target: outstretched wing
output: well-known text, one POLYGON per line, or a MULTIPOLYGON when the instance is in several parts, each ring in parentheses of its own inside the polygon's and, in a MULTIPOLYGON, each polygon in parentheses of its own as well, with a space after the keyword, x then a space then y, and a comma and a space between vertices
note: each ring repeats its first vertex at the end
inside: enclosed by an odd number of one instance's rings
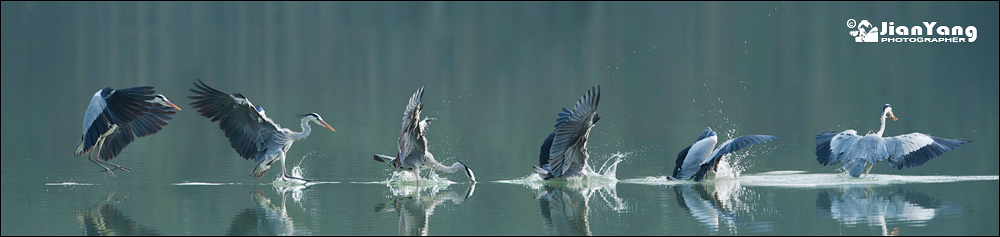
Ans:
POLYGON ((402 161, 410 156, 410 154, 419 154, 418 158, 423 155, 426 150, 426 143, 422 128, 420 128, 420 122, 419 118, 422 107, 422 96, 425 88, 420 87, 410 98, 403 115, 401 130, 398 140, 399 159, 395 159, 396 167, 400 167, 402 161))
POLYGON ((895 168, 900 169, 904 167, 916 167, 921 165, 933 158, 958 147, 969 141, 948 139, 931 136, 919 133, 911 133, 893 137, 885 138, 885 150, 890 154, 887 158, 890 165, 895 168))
POLYGON ((594 123, 599 117, 596 112, 600 97, 600 85, 590 90, 577 102, 572 111, 564 109, 557 120, 555 134, 550 148, 549 157, 550 171, 554 177, 559 177, 565 172, 574 164, 585 162, 585 157, 577 155, 578 150, 570 150, 570 148, 585 149, 582 144, 578 144, 588 133, 594 123))
POLYGON ((718 163, 723 155, 740 150, 740 149, 757 144, 766 142, 777 138, 779 137, 768 135, 746 135, 729 140, 725 142, 712 152, 709 159, 702 164, 698 172, 694 176, 694 181, 700 181, 705 177, 709 170, 716 171, 718 163))
POLYGON ((843 161, 843 154, 846 147, 851 147, 862 137, 857 135, 856 130, 847 130, 837 133, 826 131, 822 131, 816 135, 816 149, 817 161, 824 166, 833 165, 843 161))
POLYGON ((94 146, 101 135, 107 132, 110 125, 121 125, 132 121, 149 111, 149 108, 152 104, 146 101, 153 99, 153 87, 145 86, 114 90, 110 88, 103 89, 94 94, 85 114, 83 125, 83 135, 74 155, 79 156, 91 150, 94 146))
POLYGON ((248 99, 239 93, 227 94, 205 85, 199 78, 198 83, 194 83, 197 89, 190 89, 196 95, 188 97, 195 100, 191 104, 200 114, 214 122, 218 121, 220 127, 230 141, 232 147, 245 159, 255 159, 258 163, 265 158, 265 154, 270 153, 269 149, 280 149, 279 138, 280 133, 278 125, 258 111, 258 107, 254 106, 248 99))
POLYGON ((671 177, 675 179, 689 179, 697 173, 701 166, 710 160, 710 156, 711 149, 715 147, 717 140, 717 134, 709 128, 706 128, 699 136, 696 141, 678 153, 674 171, 671 177))
POLYGON ((110 160, 120 154, 121 150, 138 137, 142 137, 157 133, 165 127, 177 110, 172 107, 153 103, 150 109, 143 116, 125 124, 120 126, 106 138, 106 142, 101 148, 99 158, 106 161, 110 160))

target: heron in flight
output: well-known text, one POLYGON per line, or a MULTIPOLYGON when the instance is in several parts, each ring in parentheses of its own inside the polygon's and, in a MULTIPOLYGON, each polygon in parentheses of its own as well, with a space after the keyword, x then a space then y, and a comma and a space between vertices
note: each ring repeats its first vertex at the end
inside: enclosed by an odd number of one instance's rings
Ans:
POLYGON ((674 171, 672 176, 666 176, 671 180, 684 180, 693 178, 697 182, 703 180, 706 175, 709 171, 717 171, 717 166, 722 157, 727 154, 760 143, 779 138, 778 137, 769 135, 747 135, 728 140, 713 151, 717 141, 717 134, 710 127, 705 129, 694 143, 683 150, 678 155, 674 171))
POLYGON ((102 168, 113 178, 118 179, 112 171, 119 169, 129 172, 129 168, 107 162, 118 155, 130 143, 137 137, 142 137, 157 133, 165 127, 175 113, 181 109, 175 105, 161 94, 155 94, 153 87, 146 86, 120 89, 105 88, 96 92, 93 96, 85 113, 83 124, 83 134, 74 154, 78 157, 85 153, 89 153, 88 159, 102 168), (114 169, 106 167, 111 165, 114 169))
POLYGON ((591 129, 601 117, 596 111, 600 98, 600 85, 590 90, 577 102, 572 111, 565 108, 558 115, 556 120, 555 129, 546 139, 541 147, 539 158, 539 166, 533 166, 534 170, 542 174, 545 180, 583 175, 583 170, 587 168, 588 155, 586 145, 591 129))
POLYGON ((884 131, 887 117, 899 121, 894 115, 890 104, 885 104, 881 117, 881 126, 877 133, 859 136, 855 130, 851 129, 839 133, 822 131, 816 135, 816 149, 817 161, 824 166, 845 162, 843 168, 853 177, 860 178, 862 174, 867 174, 874 165, 880 161, 888 159, 889 164, 894 168, 901 169, 905 167, 918 167, 931 159, 971 141, 947 139, 931 136, 916 132, 899 136, 883 138, 882 135, 884 131))
POLYGON ((416 173, 417 177, 420 177, 420 170, 430 168, 445 173, 453 173, 463 169, 471 182, 475 183, 475 177, 472 170, 460 161, 454 163, 450 166, 446 166, 435 160, 433 156, 427 149, 427 141, 425 136, 429 123, 436 119, 427 117, 421 120, 419 117, 423 105, 421 101, 424 90, 421 86, 410 98, 403 115, 402 125, 397 144, 398 146, 398 155, 394 157, 378 154, 374 154, 374 160, 387 163, 396 169, 410 170, 416 173))
POLYGON ((259 179, 274 162, 280 160, 282 167, 282 173, 281 180, 288 183, 293 183, 293 179, 307 182, 312 180, 292 176, 287 173, 285 166, 285 156, 294 141, 305 139, 311 132, 310 121, 335 131, 332 127, 325 122, 317 113, 302 115, 301 124, 302 132, 294 132, 275 123, 266 116, 262 107, 253 105, 248 99, 239 93, 227 94, 208 86, 199 79, 198 83, 194 83, 197 89, 189 89, 197 95, 188 97, 196 100, 190 104, 204 117, 210 118, 212 122, 218 122, 220 128, 229 140, 233 149, 244 158, 248 160, 254 159, 257 164, 251 171, 250 176, 259 179))

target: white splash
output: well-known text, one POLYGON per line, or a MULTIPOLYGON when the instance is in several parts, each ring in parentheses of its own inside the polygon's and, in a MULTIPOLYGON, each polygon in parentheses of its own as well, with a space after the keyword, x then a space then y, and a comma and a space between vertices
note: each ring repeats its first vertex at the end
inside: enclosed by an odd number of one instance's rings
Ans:
POLYGON ((879 174, 869 174, 863 178, 855 178, 843 173, 826 173, 810 174, 803 171, 775 171, 765 173, 750 175, 744 175, 739 180, 743 186, 764 186, 779 187, 802 188, 835 187, 866 185, 864 186, 877 185, 902 184, 907 183, 943 183, 975 181, 999 180, 1000 176, 943 176, 939 175, 929 176, 911 176, 879 174))
POLYGON ((210 186, 229 185, 235 185, 238 183, 215 183, 203 182, 199 182, 183 181, 185 182, 178 183, 174 183, 171 185, 184 186, 210 186))
POLYGON ((89 186, 94 185, 96 184, 83 183, 67 182, 63 182, 61 183, 47 183, 44 185, 53 186, 89 186))

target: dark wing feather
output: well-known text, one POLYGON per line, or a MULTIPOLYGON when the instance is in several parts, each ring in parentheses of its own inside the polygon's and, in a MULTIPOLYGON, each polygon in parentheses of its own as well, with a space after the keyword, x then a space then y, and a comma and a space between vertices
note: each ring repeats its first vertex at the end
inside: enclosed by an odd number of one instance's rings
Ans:
POLYGON ((420 158, 426 150, 426 142, 422 131, 419 127, 419 118, 422 107, 422 96, 424 91, 424 87, 420 87, 410 98, 403 115, 400 134, 397 142, 399 151, 398 157, 403 159, 396 159, 396 167, 400 167, 403 161, 410 158, 412 154, 421 154, 415 158, 420 158))
POLYGON ((545 168, 544 167, 547 163, 548 165, 549 160, 550 150, 555 134, 554 130, 544 141, 542 146, 541 147, 539 157, 539 167, 545 168))
POLYGON ((913 133, 894 137, 890 137, 885 139, 886 150, 891 154, 888 158, 890 166, 899 169, 906 167, 916 167, 921 165, 933 158, 958 147, 969 141, 948 139, 931 136, 919 133, 913 133))
POLYGON ((816 135, 816 149, 817 161, 824 166, 833 165, 845 161, 844 158, 849 156, 842 155, 851 148, 854 147, 856 142, 863 137, 858 136, 855 130, 850 129, 837 133, 822 131, 816 135))
POLYGON ((701 165, 700 169, 694 176, 694 181, 701 181, 705 177, 709 170, 715 171, 718 163, 723 155, 734 152, 746 147, 765 142, 779 138, 775 136, 765 135, 746 135, 729 140, 721 145, 710 155, 711 159, 705 163, 701 165))
POLYGON ((689 151, 693 145, 693 144, 688 146, 679 153, 675 163, 675 168, 672 175, 673 177, 677 177, 682 170, 684 161, 687 156, 689 151))
POLYGON ((834 136, 836 136, 838 133, 826 131, 824 130, 817 134, 815 138, 816 142, 816 148, 815 153, 817 157, 817 161, 821 164, 825 166, 837 163, 830 158, 836 158, 836 155, 833 154, 831 149, 830 144, 834 136))
POLYGON ((278 125, 265 116, 259 113, 257 108, 245 97, 239 93, 227 94, 205 85, 199 78, 198 83, 194 83, 197 89, 190 89, 196 95, 188 97, 195 100, 191 104, 200 114, 214 122, 218 121, 220 127, 230 141, 232 147, 245 159, 255 159, 258 163, 265 158, 265 154, 272 152, 268 148, 281 147, 278 143, 280 134, 278 125))
POLYGON ((150 110, 146 112, 143 116, 136 119, 130 122, 120 126, 105 139, 107 140, 99 153, 102 160, 110 160, 120 154, 121 150, 138 137, 144 137, 155 133, 163 129, 176 113, 175 109, 171 107, 153 103, 150 110))
POLYGON ((153 87, 145 86, 113 90, 107 88, 105 92, 100 93, 100 97, 95 96, 90 103, 85 120, 89 117, 93 119, 86 128, 81 140, 82 149, 78 149, 75 155, 78 156, 90 151, 96 143, 101 134, 105 134, 111 124, 121 125, 130 122, 143 115, 149 108, 152 104, 145 101, 154 99, 154 92, 153 87), (103 100, 105 103, 95 103, 95 100, 103 100), (91 116, 92 113, 97 116, 91 116))
POLYGON ((144 115, 153 104, 146 101, 156 98, 151 95, 155 93, 153 87, 147 86, 135 87, 115 90, 105 98, 107 105, 104 111, 109 121, 113 124, 124 124, 144 115))
POLYGON ((593 121, 600 98, 600 87, 598 86, 590 90, 577 102, 572 111, 563 109, 564 113, 561 113, 556 125, 555 135, 550 150, 549 160, 550 170, 555 177, 559 177, 574 163, 585 161, 571 159, 583 159, 583 157, 567 157, 568 149, 581 140, 581 136, 587 133, 593 124, 593 121))

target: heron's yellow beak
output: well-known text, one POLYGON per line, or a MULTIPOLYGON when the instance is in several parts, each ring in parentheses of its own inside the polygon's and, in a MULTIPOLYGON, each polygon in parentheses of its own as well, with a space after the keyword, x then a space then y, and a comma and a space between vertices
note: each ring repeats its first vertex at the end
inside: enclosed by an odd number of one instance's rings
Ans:
POLYGON ((320 123, 331 130, 335 132, 336 130, 334 129, 324 121, 319 121, 320 123))
POLYGON ((179 111, 181 111, 181 108, 180 108, 171 102, 169 101, 165 101, 168 105, 178 110, 179 111))
POLYGON ((886 118, 891 118, 895 121, 899 121, 898 120, 894 115, 892 111, 889 111, 888 113, 888 117, 886 118))

